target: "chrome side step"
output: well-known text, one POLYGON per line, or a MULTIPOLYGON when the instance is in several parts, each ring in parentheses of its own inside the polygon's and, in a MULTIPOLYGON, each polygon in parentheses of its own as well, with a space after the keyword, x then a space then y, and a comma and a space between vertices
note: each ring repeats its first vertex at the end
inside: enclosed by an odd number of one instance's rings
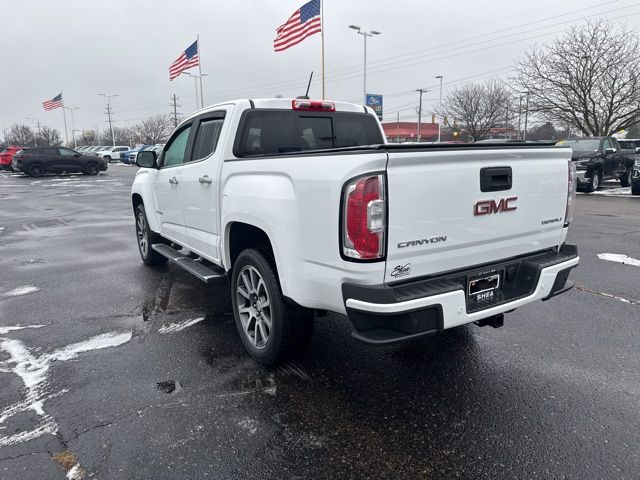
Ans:
POLYGON ((203 264, 179 252, 167 244, 161 243, 153 244, 151 246, 153 250, 164 256, 177 265, 184 269, 204 282, 208 284, 214 283, 217 280, 225 277, 226 273, 221 269, 216 269, 203 264))

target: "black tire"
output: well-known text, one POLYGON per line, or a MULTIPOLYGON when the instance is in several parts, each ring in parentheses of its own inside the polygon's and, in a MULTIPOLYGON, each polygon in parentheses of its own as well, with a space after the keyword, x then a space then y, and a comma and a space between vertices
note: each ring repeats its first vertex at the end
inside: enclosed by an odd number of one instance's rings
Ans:
POLYGON ((313 331, 314 321, 312 311, 289 303, 284 299, 270 252, 247 249, 239 255, 233 267, 231 286, 231 297, 236 325, 245 349, 255 361, 263 365, 274 365, 301 353, 310 343, 313 331), (252 290, 252 286, 258 287, 252 290))
POLYGON ((631 185, 632 179, 633 169, 631 168, 630 167, 622 177, 620 177, 620 182, 622 187, 628 187, 631 185))
POLYGON ((40 163, 33 163, 28 167, 27 172, 28 174, 33 177, 38 177, 42 176, 45 172, 45 166, 40 163))
POLYGON ((631 186, 631 191, 632 195, 640 195, 640 182, 633 182, 631 186))
POLYGON ((595 191, 600 187, 602 180, 602 175, 600 171, 601 170, 594 170, 592 173, 590 178, 586 187, 586 192, 591 193, 595 191))
POLYGON ((107 156, 103 157, 107 164, 108 163, 112 161, 110 160, 112 160, 110 156, 107 156))
POLYGON ((143 204, 138 204, 135 210, 135 217, 136 239, 138 246, 139 253, 144 264, 149 265, 161 265, 166 263, 168 259, 151 248, 151 245, 164 242, 163 241, 162 237, 158 234, 150 229, 143 204))
POLYGON ((83 173, 87 175, 94 175, 92 176, 98 175, 98 174, 100 170, 99 165, 95 162, 88 162, 85 166, 84 171, 83 173))

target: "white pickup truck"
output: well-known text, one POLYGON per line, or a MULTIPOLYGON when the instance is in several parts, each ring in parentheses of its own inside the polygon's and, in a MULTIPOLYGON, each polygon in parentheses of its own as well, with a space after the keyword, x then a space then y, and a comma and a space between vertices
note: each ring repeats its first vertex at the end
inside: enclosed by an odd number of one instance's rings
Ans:
POLYGON ((235 100, 198 111, 179 125, 159 155, 152 151, 139 152, 132 196, 139 250, 144 263, 151 265, 171 261, 208 283, 228 277, 236 323, 246 351, 260 363, 273 365, 308 345, 313 328, 314 312, 346 314, 353 325, 353 337, 369 344, 382 345, 418 338, 472 322, 497 327, 503 324, 503 313, 538 300, 545 300, 570 289, 569 273, 579 262, 576 246, 564 244, 575 201, 575 175, 570 148, 543 144, 463 144, 387 145, 380 123, 371 109, 347 103, 302 99, 235 100))

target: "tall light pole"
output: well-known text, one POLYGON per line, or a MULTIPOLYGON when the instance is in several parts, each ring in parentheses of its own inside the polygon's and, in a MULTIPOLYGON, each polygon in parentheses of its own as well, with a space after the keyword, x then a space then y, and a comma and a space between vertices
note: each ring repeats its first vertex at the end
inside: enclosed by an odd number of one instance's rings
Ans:
MULTIPOLYGON (((444 76, 440 75, 435 77, 435 78, 440 80, 439 102, 439 115, 443 114, 442 113, 442 101, 443 81, 443 77, 444 76)), ((441 142, 441 122, 439 119, 438 124, 438 142, 441 142)))
POLYGON ((364 71, 363 82, 363 104, 366 105, 367 83, 367 37, 372 37, 375 35, 379 35, 382 33, 375 30, 371 30, 367 31, 356 25, 349 25, 349 28, 355 30, 358 34, 363 36, 364 40, 364 56, 363 67, 364 71))
POLYGON ((75 135, 76 130, 75 129, 75 125, 73 111, 79 109, 79 107, 63 107, 64 109, 69 110, 71 114, 72 126, 72 135, 73 139, 74 149, 77 148, 76 136, 75 135))
POLYGON ((119 96, 118 94, 112 94, 110 95, 102 93, 97 94, 104 97, 107 99, 107 109, 108 121, 111 135, 112 139, 112 145, 115 146, 115 137, 113 128, 112 123, 112 112, 113 114, 111 107, 111 98, 119 96))
POLYGON ((33 127, 33 134, 35 147, 39 146, 38 145, 37 143, 36 128, 36 120, 38 120, 38 117, 25 117, 26 118, 24 119, 31 120, 33 127))
POLYGON ((202 85, 201 78, 209 75, 205 73, 197 74, 193 74, 189 72, 181 72, 182 74, 187 75, 195 79, 196 102, 196 110, 204 108, 202 89, 200 89, 200 95, 198 89, 198 82, 200 79, 200 85, 202 85))

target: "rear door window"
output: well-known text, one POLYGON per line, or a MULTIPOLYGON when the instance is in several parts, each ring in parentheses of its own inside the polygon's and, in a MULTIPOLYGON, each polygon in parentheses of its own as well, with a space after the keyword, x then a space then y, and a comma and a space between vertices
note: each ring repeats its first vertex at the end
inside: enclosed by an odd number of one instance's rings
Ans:
POLYGON ((321 113, 280 110, 255 109, 246 111, 243 116, 234 147, 234 154, 238 157, 268 155, 273 155, 294 152, 380 144, 384 142, 377 120, 371 114, 346 112, 321 113))
POLYGON ((209 118, 201 121, 198 128, 194 142, 192 157, 192 162, 206 158, 215 152, 222 128, 224 122, 224 118, 209 118))

